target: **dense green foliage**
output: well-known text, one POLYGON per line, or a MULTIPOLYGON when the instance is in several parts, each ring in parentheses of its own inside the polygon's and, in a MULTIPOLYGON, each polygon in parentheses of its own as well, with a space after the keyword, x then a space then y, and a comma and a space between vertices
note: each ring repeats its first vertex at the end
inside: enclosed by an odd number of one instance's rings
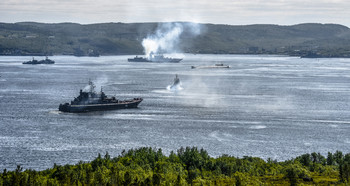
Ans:
MULTIPOLYGON (((195 36, 189 31, 185 29, 181 35, 178 44, 179 50, 188 53, 232 54, 281 54, 302 56, 331 57, 350 57, 350 29, 342 25, 330 24, 302 24, 290 26, 264 25, 233 26, 227 25, 200 24, 200 34, 195 36)), ((51 24, 25 22, 12 24, 4 23, 0 23, 0 55, 87 55, 93 51, 103 55, 136 54, 142 54, 144 50, 140 42, 150 34, 154 34, 159 24, 157 23, 107 23, 84 25, 69 23, 51 24)))
POLYGON ((91 162, 80 162, 75 165, 54 165, 53 168, 42 171, 28 170, 24 170, 19 165, 15 171, 4 170, 0 175, 0 185, 297 185, 301 184, 308 185, 328 185, 333 184, 342 185, 346 185, 350 183, 350 154, 343 155, 340 151, 333 153, 328 153, 327 159, 318 153, 305 154, 291 160, 280 162, 269 159, 265 161, 259 158, 249 157, 239 158, 225 155, 215 158, 209 156, 207 151, 193 147, 180 148, 177 153, 171 152, 169 156, 165 156, 160 149, 154 149, 146 147, 127 151, 123 151, 118 157, 112 158, 107 152, 103 157, 99 154, 97 158, 91 162))

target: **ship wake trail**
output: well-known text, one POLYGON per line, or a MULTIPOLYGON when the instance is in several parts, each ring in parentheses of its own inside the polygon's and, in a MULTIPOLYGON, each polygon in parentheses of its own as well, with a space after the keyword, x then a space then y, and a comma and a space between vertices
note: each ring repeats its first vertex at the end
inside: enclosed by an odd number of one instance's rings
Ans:
POLYGON ((172 86, 174 85, 168 85, 167 88, 167 90, 172 91, 178 91, 183 90, 183 87, 180 85, 172 86))

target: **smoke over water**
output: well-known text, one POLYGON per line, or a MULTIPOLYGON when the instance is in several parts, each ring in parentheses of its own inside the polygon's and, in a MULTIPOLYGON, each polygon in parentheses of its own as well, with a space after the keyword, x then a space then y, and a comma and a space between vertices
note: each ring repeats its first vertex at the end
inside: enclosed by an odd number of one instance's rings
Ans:
POLYGON ((150 35, 142 41, 142 45, 144 49, 145 54, 148 58, 151 52, 156 53, 181 53, 181 52, 178 45, 180 41, 180 36, 185 32, 189 34, 194 37, 200 34, 200 25, 196 23, 161 23, 154 34, 150 35))
POLYGON ((199 77, 194 76, 189 80, 183 81, 184 86, 184 90, 182 91, 181 92, 181 98, 183 101, 183 103, 191 106, 210 107, 214 107, 218 105, 220 105, 220 107, 227 107, 228 105, 226 101, 221 94, 219 94, 215 88, 210 88, 216 85, 220 85, 220 80, 214 81, 209 82, 201 77, 197 76, 199 77))

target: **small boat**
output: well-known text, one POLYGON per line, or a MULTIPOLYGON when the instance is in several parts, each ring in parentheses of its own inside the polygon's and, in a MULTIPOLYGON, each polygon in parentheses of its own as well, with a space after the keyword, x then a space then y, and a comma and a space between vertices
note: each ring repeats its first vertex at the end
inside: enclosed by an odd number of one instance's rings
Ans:
POLYGON ((231 68, 227 65, 225 65, 221 63, 217 64, 216 64, 212 66, 191 66, 192 69, 199 68, 197 69, 210 68, 231 68))

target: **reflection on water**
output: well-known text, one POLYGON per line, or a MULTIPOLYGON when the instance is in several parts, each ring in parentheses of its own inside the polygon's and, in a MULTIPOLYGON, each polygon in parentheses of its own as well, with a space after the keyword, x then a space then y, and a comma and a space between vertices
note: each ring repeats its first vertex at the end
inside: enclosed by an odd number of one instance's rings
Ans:
POLYGON ((108 152, 113 156, 117 156, 122 150, 144 146, 162 148, 166 154, 183 146, 196 146, 205 148, 213 156, 228 154, 235 156, 254 156, 284 160, 304 153, 317 152, 324 154, 338 150, 349 153, 350 113, 350 59, 302 59, 293 57, 277 56, 204 55, 186 55, 183 61, 177 64, 131 63, 126 60, 129 56, 104 56, 96 58, 64 56, 54 56, 50 58, 57 62, 53 65, 22 65, 22 61, 28 61, 30 57, 0 56, 0 169, 13 169, 19 164, 26 168, 41 169, 52 167, 54 163, 61 164, 76 163, 80 160, 90 161, 100 153, 108 152), (106 94, 123 99, 143 96, 144 100, 137 109, 120 110, 74 114, 58 112, 59 103, 68 102, 78 95, 80 89, 85 87, 89 79, 95 81, 98 89, 102 87, 106 94), (171 91, 166 88, 173 80, 175 73, 181 77, 182 91, 171 91), (210 65, 221 63, 229 65, 230 69, 191 69, 191 66, 210 65))

